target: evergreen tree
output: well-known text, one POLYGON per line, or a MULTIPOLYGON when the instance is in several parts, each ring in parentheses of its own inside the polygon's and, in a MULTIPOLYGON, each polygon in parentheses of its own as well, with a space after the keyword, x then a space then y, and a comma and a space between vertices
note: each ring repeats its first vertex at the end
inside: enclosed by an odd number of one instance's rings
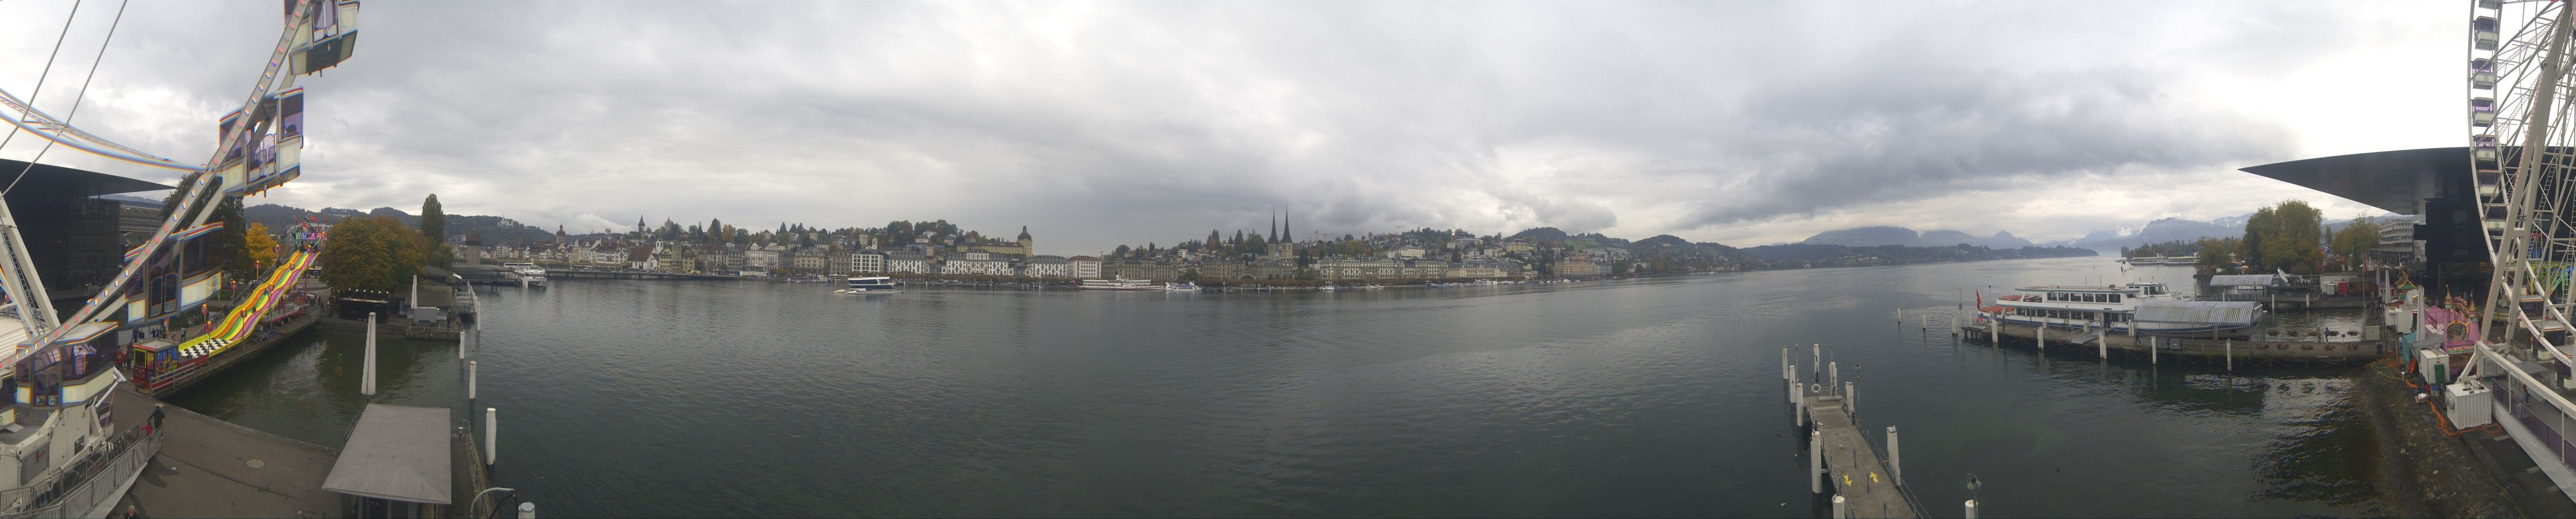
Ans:
POLYGON ((447 236, 446 217, 443 212, 443 208, 435 194, 430 194, 425 199, 421 207, 420 220, 420 232, 428 239, 430 244, 440 244, 445 243, 447 236))

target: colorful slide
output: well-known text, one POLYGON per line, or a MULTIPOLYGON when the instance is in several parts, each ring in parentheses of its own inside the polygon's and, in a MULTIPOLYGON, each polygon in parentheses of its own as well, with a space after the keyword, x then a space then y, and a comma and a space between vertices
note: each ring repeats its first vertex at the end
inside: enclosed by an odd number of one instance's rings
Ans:
POLYGON ((195 358, 213 355, 246 338, 265 315, 274 308, 297 283, 304 271, 312 265, 316 258, 315 253, 297 252, 282 264, 267 281, 257 287, 219 323, 213 332, 190 339, 178 347, 182 358, 195 358))

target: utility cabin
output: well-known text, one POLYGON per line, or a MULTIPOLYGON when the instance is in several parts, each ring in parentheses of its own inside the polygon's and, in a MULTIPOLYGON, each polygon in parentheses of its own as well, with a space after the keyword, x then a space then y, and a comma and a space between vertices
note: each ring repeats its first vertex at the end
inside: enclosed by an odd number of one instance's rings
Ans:
POLYGON ((450 410, 441 408, 369 404, 357 421, 321 488, 341 495, 341 518, 431 518, 456 516, 455 493, 453 444, 447 430, 450 410))

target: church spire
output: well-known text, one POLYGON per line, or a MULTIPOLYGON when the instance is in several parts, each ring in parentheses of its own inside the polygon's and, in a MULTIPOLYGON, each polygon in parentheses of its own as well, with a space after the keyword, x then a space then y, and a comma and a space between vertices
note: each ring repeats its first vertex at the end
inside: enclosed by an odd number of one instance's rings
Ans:
POLYGON ((1295 241, 1292 227, 1293 223, 1293 218, 1287 214, 1287 210, 1283 208, 1282 229, 1283 238, 1291 244, 1295 241))
POLYGON ((1277 205, 1274 203, 1273 211, 1271 215, 1272 219, 1269 235, 1267 242, 1277 242, 1279 233, 1278 210, 1277 205))

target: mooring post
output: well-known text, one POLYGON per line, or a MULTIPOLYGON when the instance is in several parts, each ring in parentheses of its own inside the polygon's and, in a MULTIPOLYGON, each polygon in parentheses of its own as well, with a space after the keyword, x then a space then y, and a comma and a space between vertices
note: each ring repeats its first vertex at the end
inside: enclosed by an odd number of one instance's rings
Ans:
POLYGON ((369 312, 364 347, 362 374, 362 395, 373 396, 376 392, 376 383, 377 345, 376 329, 377 325, 375 312, 369 312))
POLYGON ((467 334, 460 329, 458 340, 457 349, 457 358, 461 360, 466 359, 467 334))
POLYGON ((2096 338, 2098 354, 2100 358, 2107 359, 2107 328, 2096 331, 2096 338))
POLYGON ((1784 380, 1792 377, 1793 369, 1789 359, 1789 349, 1785 348, 1782 351, 1781 363, 1782 362, 1784 380))
POLYGON ((1890 472, 1894 483, 1899 486, 1904 485, 1902 475, 1898 428, 1890 425, 1886 430, 1886 440, 1889 457, 1890 472))
POLYGON ((1959 324, 1959 316, 1955 312, 1951 317, 1950 333, 1954 337, 1961 335, 1959 324))
POLYGON ((1975 499, 1965 500, 1964 506, 1966 519, 1978 519, 1978 504, 1975 499))
POLYGON ((484 452, 487 466, 497 464, 497 409, 487 407, 485 417, 485 443, 484 452))
MULTIPOLYGON (((1815 370, 1821 370, 1825 365, 1821 358, 1821 347, 1820 343, 1811 343, 1811 356, 1812 354, 1811 368, 1815 370)), ((1820 374, 1820 371, 1810 373, 1812 374, 1820 374)))
POLYGON ((518 519, 536 519, 536 506, 531 502, 522 502, 518 508, 518 519))
POLYGON ((2000 317, 2000 313, 1989 318, 1990 338, 1990 343, 2000 347, 2000 331, 2003 326, 2004 321, 2000 317))
POLYGON ((2151 364, 2155 364, 2159 363, 2160 338, 2149 337, 2149 345, 2151 360, 2151 364))
POLYGON ((480 361, 470 361, 467 363, 468 369, 468 383, 467 392, 469 403, 477 399, 477 395, 478 377, 477 373, 478 369, 477 364, 480 361))
POLYGON ((2035 329, 2036 345, 2034 350, 2044 352, 2045 344, 2045 333, 2047 325, 2044 321, 2035 325, 2035 329))
POLYGON ((1831 498, 1832 508, 1832 517, 1839 519, 1848 517, 1846 497, 1838 494, 1831 498))
POLYGON ((1856 410, 1854 388, 1853 382, 1844 382, 1842 385, 1842 407, 1845 412, 1850 415, 1856 416, 1856 410))
POLYGON ((1810 438, 1810 468, 1811 494, 1822 494, 1825 490, 1825 472, 1822 458, 1824 454, 1821 431, 1811 431, 1810 438))
POLYGON ((2226 339, 2223 344, 2226 367, 2227 371, 2232 371, 2232 339, 2226 339))
MULTIPOLYGON (((1798 400, 1798 403, 1790 403, 1788 407, 1795 417, 1789 426, 1806 426, 1806 400, 1798 400)), ((1790 395, 1794 395, 1798 391, 1798 387, 1790 387, 1790 395)))
POLYGON ((1840 381, 1839 376, 1838 361, 1828 362, 1828 369, 1829 377, 1827 391, 1832 391, 1834 386, 1839 385, 1840 381))
POLYGON ((1799 382, 1793 379, 1786 382, 1787 386, 1787 398, 1791 404, 1796 405, 1800 403, 1802 399, 1799 394, 1799 382))

